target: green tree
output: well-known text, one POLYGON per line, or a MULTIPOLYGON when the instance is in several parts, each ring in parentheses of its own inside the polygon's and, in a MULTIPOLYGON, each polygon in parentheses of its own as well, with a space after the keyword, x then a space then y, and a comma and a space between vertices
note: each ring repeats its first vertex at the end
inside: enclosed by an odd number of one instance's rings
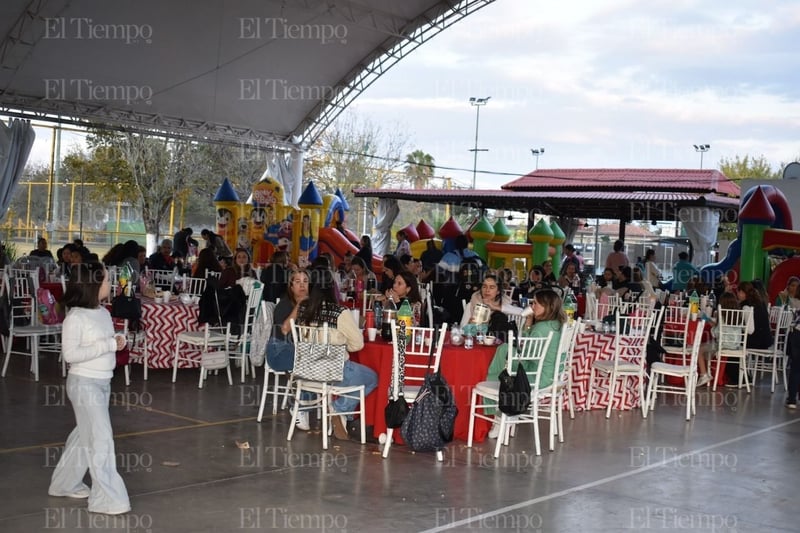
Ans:
POLYGON ((406 155, 405 171, 414 189, 423 189, 427 188, 430 180, 434 175, 435 168, 433 156, 418 149, 406 155))
POLYGON ((84 161, 76 160, 70 164, 74 170, 83 172, 83 180, 91 179, 96 185, 94 194, 115 199, 120 196, 140 211, 145 228, 148 251, 153 250, 161 232, 161 226, 172 202, 185 187, 189 178, 197 172, 202 159, 197 156, 197 145, 188 141, 156 137, 126 132, 94 131, 86 139, 92 154, 84 161))
MULTIPOLYGON (((406 183, 407 176, 399 170, 404 161, 402 156, 407 150, 408 141, 404 129, 398 126, 389 128, 387 132, 367 118, 361 117, 351 112, 343 114, 334 124, 329 127, 309 149, 304 171, 305 181, 313 180, 321 193, 334 192, 337 187, 341 189, 351 207, 357 206, 349 215, 361 219, 356 211, 362 204, 361 199, 357 202, 351 191, 355 188, 368 187, 378 188, 400 186, 406 183)), ((366 208, 371 212, 377 202, 366 208)), ((351 223, 351 230, 356 228, 351 223)))
POLYGON ((780 173, 772 170, 772 167, 763 155, 757 158, 747 155, 741 157, 737 155, 732 159, 726 158, 722 158, 719 163, 719 168, 722 173, 731 180, 739 184, 745 179, 776 179, 780 178, 780 173))

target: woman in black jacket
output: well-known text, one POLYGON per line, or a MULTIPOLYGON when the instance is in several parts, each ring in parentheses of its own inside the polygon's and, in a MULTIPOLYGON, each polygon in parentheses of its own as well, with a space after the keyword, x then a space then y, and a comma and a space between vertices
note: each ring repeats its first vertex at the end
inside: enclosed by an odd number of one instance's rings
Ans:
MULTIPOLYGON (((743 282, 738 285, 737 294, 741 307, 750 306, 753 311, 753 319, 754 331, 748 335, 746 347, 750 349, 766 349, 771 347, 773 343, 773 336, 769 320, 769 313, 765 302, 760 293, 751 282, 743 282)), ((727 385, 738 386, 739 380, 739 364, 735 361, 727 360, 725 369, 727 385)))

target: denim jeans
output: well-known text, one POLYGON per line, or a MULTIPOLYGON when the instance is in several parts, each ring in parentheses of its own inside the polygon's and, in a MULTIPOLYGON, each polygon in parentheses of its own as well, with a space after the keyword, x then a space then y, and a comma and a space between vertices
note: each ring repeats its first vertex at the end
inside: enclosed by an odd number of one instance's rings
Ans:
MULTIPOLYGON (((347 360, 344 366, 344 373, 343 380, 334 385, 343 387, 364 385, 365 389, 365 397, 371 393, 376 388, 378 380, 376 373, 370 368, 355 362, 347 360)), ((358 406, 358 400, 354 398, 337 397, 333 402, 333 409, 338 412, 354 411, 358 406)), ((348 415, 348 419, 353 419, 352 415, 348 415)))
POLYGON ((289 371, 293 370, 294 364, 294 344, 288 341, 278 340, 274 338, 270 338, 266 350, 266 357, 267 363, 272 370, 280 372, 289 371))
POLYGON ((109 413, 110 379, 97 379, 69 374, 67 380, 67 393, 73 407, 77 424, 67 439, 63 452, 52 476, 49 492, 53 494, 68 494, 84 487, 83 480, 88 468, 92 482, 91 492, 88 501, 88 511, 93 512, 121 512, 130 509, 130 502, 125 485, 116 468, 115 450, 109 413))

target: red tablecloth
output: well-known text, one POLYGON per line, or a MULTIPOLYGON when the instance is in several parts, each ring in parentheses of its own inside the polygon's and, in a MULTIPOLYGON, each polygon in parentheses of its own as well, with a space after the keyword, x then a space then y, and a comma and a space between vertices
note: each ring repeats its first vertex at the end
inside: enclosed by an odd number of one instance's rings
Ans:
MULTIPOLYGON (((153 368, 172 368, 176 336, 183 331, 200 329, 197 321, 198 311, 198 304, 185 305, 175 296, 169 303, 161 303, 149 298, 142 297, 142 315, 140 323, 146 334, 148 357, 148 367, 153 368)), ((197 350, 196 364, 189 361, 179 361, 179 367, 199 367, 200 354, 197 350)))
MULTIPOLYGON (((447 340, 444 345, 440 364, 440 370, 453 391, 454 399, 459 411, 455 423, 454 438, 466 441, 468 437, 470 405, 472 390, 477 383, 486 380, 486 373, 497 347, 477 345, 471 350, 449 344, 447 340)), ((351 359, 373 369, 378 375, 378 386, 365 400, 366 425, 374 425, 374 436, 378 437, 382 433, 386 433, 384 410, 388 402, 388 398, 392 367, 392 345, 379 339, 374 342, 366 342, 362 351, 351 354, 351 359)), ((483 442, 491 426, 488 422, 476 419, 474 437, 475 442, 483 442)), ((395 431, 395 435, 399 438, 399 431, 395 431)))
MULTIPOLYGON (((597 360, 612 359, 614 352, 614 335, 589 332, 577 334, 572 369, 572 381, 571 398, 575 400, 575 410, 586 410, 590 409, 588 396, 592 362, 597 360)), ((615 392, 612 408, 617 409, 631 409, 639 406, 638 384, 636 378, 628 377, 622 381, 622 385, 618 385, 615 392), (623 404, 623 390, 625 390, 625 401, 623 404)), ((597 406, 606 407, 608 399, 608 391, 596 390, 597 406)))

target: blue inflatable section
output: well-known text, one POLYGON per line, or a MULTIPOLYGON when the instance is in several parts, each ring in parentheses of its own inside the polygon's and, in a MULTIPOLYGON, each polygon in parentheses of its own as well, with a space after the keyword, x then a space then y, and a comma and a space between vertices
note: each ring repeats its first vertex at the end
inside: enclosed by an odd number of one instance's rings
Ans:
POLYGON ((734 267, 741 255, 741 243, 739 238, 731 242, 726 255, 722 260, 716 263, 711 263, 704 266, 700 269, 701 278, 704 283, 710 284, 720 277, 724 275, 734 267))

